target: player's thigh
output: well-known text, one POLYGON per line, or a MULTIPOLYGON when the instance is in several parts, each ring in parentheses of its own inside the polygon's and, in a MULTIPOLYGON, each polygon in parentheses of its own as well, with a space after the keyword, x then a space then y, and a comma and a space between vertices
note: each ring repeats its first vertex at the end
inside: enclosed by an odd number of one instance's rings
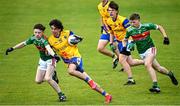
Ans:
POLYGON ((40 58, 39 61, 37 70, 36 75, 35 81, 38 82, 39 82, 43 81, 45 73, 46 73, 46 70, 47 66, 46 61, 45 61, 40 58))
POLYGON ((46 70, 39 69, 41 68, 38 66, 36 74, 35 80, 37 83, 41 83, 43 81, 46 71, 46 70))
POLYGON ((76 70, 77 67, 76 64, 72 63, 69 63, 68 68, 68 73, 71 73, 76 70))
POLYGON ((108 40, 99 40, 97 48, 100 49, 104 49, 109 42, 108 40))
POLYGON ((55 59, 50 59, 46 61, 47 66, 45 75, 45 79, 49 80, 50 79, 51 79, 55 69, 56 65, 56 63, 55 59))
POLYGON ((127 61, 129 64, 133 64, 133 60, 134 61, 131 55, 129 55, 127 59, 127 61))

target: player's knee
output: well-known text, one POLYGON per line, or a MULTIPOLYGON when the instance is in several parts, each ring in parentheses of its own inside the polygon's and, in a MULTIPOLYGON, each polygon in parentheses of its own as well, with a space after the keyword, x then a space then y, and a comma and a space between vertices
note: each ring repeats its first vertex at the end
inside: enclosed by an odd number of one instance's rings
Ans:
POLYGON ((44 81, 40 80, 36 80, 34 81, 38 84, 40 84, 44 81))
POLYGON ((148 63, 145 63, 144 66, 148 69, 152 67, 152 64, 148 63))
POLYGON ((103 49, 105 48, 101 47, 97 47, 97 51, 99 52, 103 52, 103 49))
POLYGON ((50 80, 51 82, 52 78, 48 76, 49 77, 45 77, 45 81, 49 82, 50 80))
POLYGON ((68 74, 70 75, 74 75, 74 70, 70 69, 68 69, 68 74))

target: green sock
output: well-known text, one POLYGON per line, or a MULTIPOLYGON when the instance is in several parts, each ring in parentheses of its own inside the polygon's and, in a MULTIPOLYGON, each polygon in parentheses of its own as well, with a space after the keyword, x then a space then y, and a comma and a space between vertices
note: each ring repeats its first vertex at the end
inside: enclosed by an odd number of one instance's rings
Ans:
POLYGON ((158 83, 157 82, 153 82, 153 87, 158 87, 158 83))
POLYGON ((170 70, 167 75, 170 76, 174 75, 173 74, 170 70))
POLYGON ((60 96, 64 95, 61 91, 60 93, 59 91, 58 96, 60 96))

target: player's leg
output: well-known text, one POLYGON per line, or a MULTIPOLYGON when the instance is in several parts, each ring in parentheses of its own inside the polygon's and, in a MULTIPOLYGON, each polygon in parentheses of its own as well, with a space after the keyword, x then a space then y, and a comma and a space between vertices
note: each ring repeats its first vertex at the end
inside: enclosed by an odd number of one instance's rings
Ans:
POLYGON ((39 63, 37 64, 39 64, 36 72, 35 82, 38 84, 41 84, 43 82, 46 71, 46 65, 45 67, 46 64, 43 60, 39 59, 39 63))
POLYGON ((49 59, 51 60, 47 60, 47 67, 44 79, 48 82, 51 87, 56 91, 59 97, 60 102, 61 101, 65 101, 66 100, 66 96, 64 94, 64 92, 63 94, 59 86, 56 81, 53 80, 52 77, 54 73, 54 72, 56 65, 55 67, 56 62, 55 64, 55 59, 49 59))
POLYGON ((71 58, 71 63, 69 65, 68 70, 69 74, 78 78, 85 81, 90 87, 100 93, 104 96, 105 96, 106 100, 106 103, 110 103, 112 98, 112 96, 107 93, 101 88, 100 88, 98 84, 97 86, 97 83, 93 81, 89 75, 85 72, 84 72, 82 60, 81 58, 73 58, 72 60, 71 58))
POLYGON ((146 57, 144 59, 144 64, 150 76, 153 83, 152 88, 148 89, 152 92, 158 92, 156 93, 160 92, 160 89, 157 82, 157 78, 156 73, 152 65, 156 55, 156 48, 153 47, 149 49, 146 51, 146 57))
POLYGON ((106 47, 110 40, 110 35, 108 34, 102 34, 98 43, 97 50, 101 53, 112 58, 113 58, 113 69, 117 67, 118 61, 118 55, 119 53, 116 49, 115 53, 114 53, 106 48, 106 47))
POLYGON ((131 55, 129 56, 128 57, 127 62, 128 62, 130 66, 134 66, 143 65, 144 64, 144 60, 138 59, 133 59, 131 55))
POLYGON ((133 78, 131 68, 127 60, 128 60, 128 58, 130 54, 130 51, 128 55, 127 53, 126 56, 123 52, 122 54, 122 49, 123 47, 122 42, 118 41, 118 50, 120 51, 119 58, 119 62, 122 66, 124 71, 128 76, 128 81, 123 85, 131 85, 135 84, 135 80, 133 78))
POLYGON ((108 38, 109 40, 109 35, 107 34, 102 34, 98 43, 97 50, 101 53, 107 56, 112 57, 114 56, 114 53, 107 49, 106 50, 106 46, 109 42, 108 38))
POLYGON ((77 68, 76 64, 72 63, 70 63, 68 67, 68 73, 73 76, 74 76, 82 80, 85 80, 86 78, 87 77, 80 72, 76 70, 77 68))
POLYGON ((40 66, 38 66, 36 74, 35 81, 37 84, 41 84, 43 82, 45 73, 47 71, 43 70, 42 70, 38 67, 40 66))
POLYGON ((178 81, 177 80, 172 72, 173 71, 170 71, 164 67, 160 65, 158 61, 155 59, 154 58, 153 65, 154 69, 159 72, 168 76, 169 76, 169 77, 174 85, 178 85, 178 81))
POLYGON ((120 53, 119 57, 119 61, 123 68, 125 73, 127 73, 128 77, 128 81, 123 85, 134 85, 135 84, 135 80, 133 79, 132 72, 131 68, 127 61, 128 57, 128 56, 125 55, 120 53))
POLYGON ((89 82, 88 81, 85 82, 88 82, 88 83, 91 87, 92 89, 98 92, 104 96, 105 98, 105 103, 107 104, 111 102, 112 98, 112 96, 103 89, 95 82, 93 81, 89 75, 85 72, 82 73, 89 78, 89 82), (95 85, 94 87, 92 86, 95 85))

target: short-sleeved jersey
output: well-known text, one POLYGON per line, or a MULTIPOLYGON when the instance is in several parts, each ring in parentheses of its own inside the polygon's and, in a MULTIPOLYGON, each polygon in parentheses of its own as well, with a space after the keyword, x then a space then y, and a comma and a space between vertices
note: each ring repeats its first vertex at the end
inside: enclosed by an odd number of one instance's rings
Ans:
POLYGON ((102 5, 102 1, 98 6, 98 9, 101 16, 102 16, 102 20, 105 25, 107 22, 107 20, 110 16, 108 11, 109 3, 111 2, 108 1, 105 6, 102 5))
POLYGON ((25 45, 27 45, 34 44, 39 51, 40 57, 41 59, 45 61, 52 58, 53 57, 49 55, 48 52, 45 47, 46 46, 48 45, 48 41, 46 36, 43 36, 39 39, 36 38, 34 34, 33 36, 32 36, 25 41, 25 45))
POLYGON ((110 30, 109 29, 109 33, 110 33, 115 36, 115 37, 118 41, 122 41, 125 37, 126 33, 126 27, 127 29, 130 25, 129 20, 125 17, 118 15, 116 20, 114 21, 113 22, 112 18, 108 18, 107 23, 108 26, 110 30))
POLYGON ((77 45, 70 45, 68 42, 68 40, 69 36, 73 35, 73 32, 72 32, 68 30, 64 30, 62 31, 61 32, 59 38, 57 38, 52 35, 48 38, 49 43, 51 46, 56 52, 57 53, 60 55, 65 63, 69 63, 71 58, 76 57, 81 57, 80 53, 79 53, 77 45))
POLYGON ((149 23, 145 24, 141 24, 139 28, 132 27, 132 26, 128 28, 126 35, 125 39, 126 38, 127 39, 131 36, 132 38, 135 42, 136 43, 138 52, 141 54, 143 53, 148 49, 155 46, 151 37, 150 36, 150 30, 155 30, 159 27, 155 24, 149 23))

